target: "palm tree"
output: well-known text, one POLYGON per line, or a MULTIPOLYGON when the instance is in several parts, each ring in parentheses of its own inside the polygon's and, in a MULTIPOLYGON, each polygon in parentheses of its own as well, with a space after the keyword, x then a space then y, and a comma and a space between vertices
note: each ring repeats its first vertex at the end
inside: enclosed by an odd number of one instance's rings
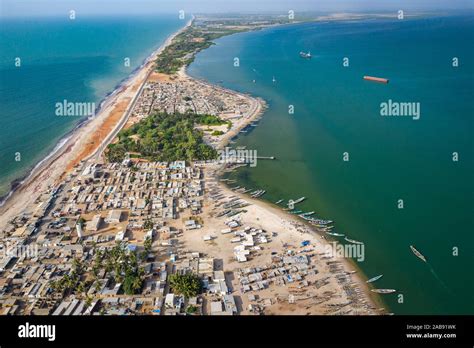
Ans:
POLYGON ((92 303, 93 298, 90 296, 86 296, 85 302, 86 308, 90 307, 90 306, 92 303))

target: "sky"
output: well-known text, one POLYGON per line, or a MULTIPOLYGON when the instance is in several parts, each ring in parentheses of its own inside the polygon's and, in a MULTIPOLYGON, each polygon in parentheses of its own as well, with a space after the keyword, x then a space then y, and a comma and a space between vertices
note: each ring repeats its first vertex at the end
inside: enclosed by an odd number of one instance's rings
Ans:
POLYGON ((75 9, 76 13, 102 15, 171 13, 183 10, 188 13, 242 12, 262 13, 267 12, 277 12, 281 11, 287 13, 290 9, 295 11, 313 11, 346 12, 355 11, 410 10, 474 9, 474 0, 0 0, 0 17, 47 16, 61 15, 75 9))

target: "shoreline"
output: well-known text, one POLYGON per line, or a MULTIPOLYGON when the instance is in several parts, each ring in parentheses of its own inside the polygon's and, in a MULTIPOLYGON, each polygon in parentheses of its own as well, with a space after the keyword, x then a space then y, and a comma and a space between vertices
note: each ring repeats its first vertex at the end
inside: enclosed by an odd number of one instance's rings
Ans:
MULTIPOLYGON (((161 46, 153 52, 99 104, 97 115, 93 118, 82 121, 60 140, 53 151, 35 166, 28 176, 18 185, 0 205, 0 227, 8 220, 10 215, 19 215, 20 211, 16 211, 16 207, 22 209, 34 202, 37 197, 57 185, 60 180, 77 165, 100 154, 106 146, 127 123, 128 118, 141 91, 153 71, 153 61, 172 41, 176 36, 190 26, 194 19, 194 15, 186 25, 173 34, 169 36, 161 46), (126 110, 119 110, 120 116, 111 129, 99 143, 91 142, 95 146, 88 151, 90 137, 101 133, 101 127, 113 116, 115 109, 120 107, 126 101, 126 110), (70 168, 71 163, 76 164, 70 168)), ((189 79, 223 91, 249 99, 252 106, 247 115, 234 124, 232 128, 221 137, 215 145, 217 149, 221 149, 228 145, 232 139, 238 135, 240 131, 265 113, 267 106, 266 102, 261 98, 226 88, 188 75, 186 65, 177 72, 180 78, 189 79)), ((220 188, 232 194, 240 197, 288 222, 305 226, 318 241, 322 245, 329 245, 329 241, 323 238, 312 226, 293 215, 274 206, 271 202, 252 198, 247 195, 232 191, 229 187, 219 180, 226 165, 220 165, 219 169, 209 174, 210 178, 216 179, 220 188)), ((343 259, 339 260, 348 271, 356 270, 353 279, 362 289, 368 301, 376 308, 382 305, 385 311, 388 310, 379 297, 370 293, 370 289, 365 282, 366 278, 359 267, 350 259, 343 259)))
MULTIPOLYGON (((291 214, 268 201, 252 197, 242 193, 231 190, 225 183, 220 181, 222 167, 216 171, 214 179, 215 179, 219 188, 227 194, 237 197, 270 213, 294 226, 304 226, 304 232, 298 231, 302 234, 308 234, 308 238, 312 237, 317 239, 317 241, 323 248, 333 241, 327 239, 315 230, 313 226, 297 216, 291 214)), ((336 257, 331 260, 340 261, 347 273, 355 271, 355 273, 351 274, 353 281, 359 286, 366 298, 375 309, 372 315, 383 315, 389 313, 389 310, 381 297, 376 294, 371 292, 369 287, 366 281, 368 278, 352 258, 342 258, 336 257)))
MULTIPOLYGON (((263 199, 254 198, 246 194, 234 191, 224 182, 220 181, 224 173, 225 165, 221 165, 217 171, 213 174, 210 174, 211 178, 215 179, 220 189, 229 194, 237 197, 252 204, 260 207, 276 215, 282 219, 298 225, 303 225, 309 231, 310 235, 317 237, 320 244, 326 246, 333 242, 337 242, 336 240, 326 239, 326 237, 319 233, 311 224, 295 215, 291 214, 270 202, 263 199)), ((354 271, 357 273, 352 274, 354 280, 360 287, 369 301, 370 301, 374 308, 382 308, 383 310, 379 309, 380 313, 374 313, 377 314, 384 314, 389 312, 389 309, 381 297, 370 291, 370 288, 366 282, 369 278, 362 270, 352 258, 337 258, 344 266, 347 272, 354 271)), ((252 119, 265 115, 265 109, 256 114, 252 119)), ((223 146, 227 145, 230 139, 223 145, 223 146)), ((237 131, 236 135, 238 136, 239 132, 237 131)), ((253 121, 249 121, 248 124, 253 121)), ((245 124, 242 128, 246 126, 245 124)))
POLYGON ((188 74, 186 65, 179 70, 177 75, 181 78, 193 80, 210 87, 233 95, 237 95, 241 97, 249 100, 252 106, 252 109, 247 117, 243 119, 239 122, 235 123, 231 129, 220 137, 215 149, 219 150, 227 146, 234 137, 238 136, 240 130, 244 129, 252 122, 263 115, 267 109, 268 105, 265 100, 259 97, 229 89, 219 85, 215 85, 208 81, 194 77, 188 74))
MULTIPOLYGON (((231 194, 274 213, 283 220, 303 225, 309 230, 312 235, 318 237, 319 242, 323 245, 328 245, 332 242, 336 242, 336 240, 328 240, 323 236, 310 224, 304 220, 298 217, 280 209, 270 202, 263 199, 257 199, 243 193, 232 191, 229 186, 220 180, 225 171, 225 165, 222 164, 219 169, 210 175, 211 179, 215 179, 218 184, 219 188, 231 194)), ((209 86, 251 99, 252 103, 257 103, 257 108, 254 109, 251 115, 233 129, 223 135, 216 146, 218 150, 227 146, 234 137, 238 137, 240 130, 246 127, 257 118, 263 117, 267 109, 267 104, 264 99, 244 93, 232 90, 219 85, 215 85, 208 81, 199 78, 195 78, 187 73, 187 65, 178 71, 178 76, 194 80, 209 86)), ((381 297, 370 291, 370 288, 366 282, 369 278, 364 274, 362 270, 353 259, 342 258, 341 261, 347 271, 353 271, 357 272, 353 276, 354 281, 361 287, 366 297, 375 308, 382 308, 378 314, 389 313, 389 309, 381 297)))
POLYGON ((154 60, 171 42, 174 38, 191 25, 195 18, 193 15, 182 28, 173 33, 156 49, 136 68, 125 78, 120 81, 115 88, 100 101, 93 118, 86 118, 79 120, 75 126, 60 138, 53 148, 46 156, 26 170, 25 174, 11 181, 9 191, 0 197, 0 229, 13 216, 17 215, 21 212, 15 210, 16 205, 20 210, 33 201, 47 189, 57 185, 57 181, 66 174, 68 165, 72 162, 84 151, 77 148, 96 132, 100 132, 100 128, 109 118, 120 100, 125 98, 128 92, 132 91, 137 83, 141 82, 139 87, 145 83, 149 75, 153 71, 152 64, 154 60), (63 164, 56 167, 63 167, 65 171, 59 172, 58 168, 51 168, 52 164, 62 159, 63 164), (42 176, 44 180, 40 184, 34 185, 42 176), (33 192, 26 192, 31 186, 35 186, 33 192), (51 174, 53 170, 56 178, 44 173, 51 174), (78 153, 73 156, 73 146, 78 153), (63 157, 69 154, 69 159, 63 157), (28 202, 18 202, 22 199, 28 202), (38 187, 42 185, 43 191, 38 187), (146 77, 142 76, 146 71, 146 77), (28 197, 20 197, 24 194, 28 197))

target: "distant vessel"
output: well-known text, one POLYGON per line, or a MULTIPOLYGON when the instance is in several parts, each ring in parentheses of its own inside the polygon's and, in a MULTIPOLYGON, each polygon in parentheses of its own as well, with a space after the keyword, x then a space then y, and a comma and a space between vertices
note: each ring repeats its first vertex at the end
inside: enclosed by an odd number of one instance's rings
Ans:
POLYGON ((412 245, 410 245, 410 247, 413 253, 419 258, 425 262, 427 262, 426 258, 412 245))
POLYGON ((266 191, 264 190, 258 190, 256 191, 255 191, 250 194, 251 196, 251 197, 255 198, 259 198, 260 196, 264 195, 266 191))
POLYGON ((281 199, 277 201, 276 200, 275 204, 279 204, 284 201, 282 200, 284 199, 281 199))
POLYGON ((304 211, 300 210, 294 210, 289 212, 292 214, 300 214, 304 211))
POLYGON ((384 83, 388 83, 389 81, 388 79, 384 78, 369 76, 364 76, 363 79, 365 80, 377 82, 384 83))
POLYGON ((301 197, 296 200, 292 202, 294 203, 292 204, 296 204, 301 202, 305 200, 307 198, 305 197, 301 197))
POLYGON ((273 77, 272 82, 276 82, 276 80, 274 76, 273 77))
POLYGON ((346 237, 345 236, 345 240, 351 243, 356 244, 365 244, 362 242, 358 241, 351 239, 350 239, 346 237))
POLYGON ((378 276, 371 278, 370 279, 366 281, 366 283, 370 283, 374 282, 384 276, 382 275, 378 275, 378 276))
POLYGON ((376 293, 383 294, 388 294, 396 292, 398 290, 392 289, 372 289, 371 291, 376 293))
POLYGON ((310 59, 312 56, 310 52, 309 51, 306 53, 302 51, 298 54, 300 54, 300 57, 310 59))
POLYGON ((326 232, 326 234, 333 236, 342 237, 346 235, 338 233, 332 232, 326 232))
MULTIPOLYGON (((314 224, 318 225, 327 225, 332 223, 334 221, 330 220, 316 219, 315 219, 311 217, 310 216, 307 220, 314 224)), ((323 226, 325 227, 327 226, 323 226)))

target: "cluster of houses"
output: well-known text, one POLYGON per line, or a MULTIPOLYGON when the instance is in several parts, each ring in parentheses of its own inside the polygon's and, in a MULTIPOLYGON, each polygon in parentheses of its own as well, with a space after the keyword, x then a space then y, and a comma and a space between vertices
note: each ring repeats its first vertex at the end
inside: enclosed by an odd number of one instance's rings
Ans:
MULTIPOLYGON (((0 246, 0 314, 82 315, 151 313, 160 314, 166 297, 169 266, 178 256, 172 255, 166 260, 155 261, 153 256, 143 265, 145 276, 141 293, 137 296, 124 296, 122 284, 113 282, 105 270, 100 271, 94 283, 87 282, 87 286, 80 294, 74 293, 64 297, 54 291, 51 284, 73 271, 73 258, 85 264, 89 275, 94 257, 94 250, 103 250, 111 248, 118 242, 123 242, 128 251, 141 250, 140 243, 147 239, 159 239, 158 245, 168 248, 177 234, 183 232, 166 225, 168 220, 179 219, 181 214, 195 216, 201 212, 203 195, 202 168, 189 166, 183 161, 170 162, 142 162, 133 164, 126 160, 122 163, 106 164, 92 163, 78 168, 59 186, 41 196, 35 209, 13 219, 2 232, 2 242, 0 246), (140 231, 138 240, 128 232, 140 231)), ((189 218, 184 221, 185 231, 200 228, 200 218, 189 218)), ((201 272, 207 268, 203 258, 199 264, 201 272)), ((208 261, 207 266, 211 275, 213 270, 208 261)))
POLYGON ((235 299, 232 294, 233 290, 223 270, 219 270, 214 259, 201 254, 197 252, 187 252, 179 254, 179 258, 175 258, 172 264, 172 273, 184 274, 191 273, 198 275, 202 284, 202 293, 195 297, 187 299, 180 295, 170 292, 165 296, 164 315, 192 314, 197 315, 201 314, 218 315, 233 315, 238 314, 238 311, 235 299), (192 311, 188 310, 192 307, 192 311))
MULTIPOLYGON (((238 243, 238 245, 234 247, 234 255, 235 259, 239 262, 247 262, 253 252, 254 253, 261 251, 262 249, 258 244, 265 244, 269 242, 269 235, 263 230, 254 228, 247 226, 242 229, 236 230, 232 232, 231 227, 228 228, 221 231, 221 233, 225 234, 229 233, 233 233, 234 237, 230 240, 232 244, 233 243, 238 243)), ((225 223, 230 226, 240 226, 239 221, 233 219, 225 223)))
POLYGON ((7 268, 0 270, 0 313, 3 308, 3 314, 22 314, 45 315, 52 314, 52 311, 58 301, 52 295, 50 281, 60 274, 67 274, 71 272, 72 266, 70 261, 72 257, 84 258, 86 254, 82 245, 78 244, 71 244, 71 241, 62 241, 58 238, 44 239, 32 243, 24 244, 22 249, 16 248, 10 255, 11 261, 7 268))
POLYGON ((122 163, 112 163, 104 165, 95 163, 86 167, 82 173, 73 180, 65 197, 58 208, 60 215, 86 214, 90 212, 98 212, 111 209, 128 209, 131 216, 160 218, 161 219, 174 219, 180 209, 190 209, 195 213, 199 213, 201 209, 201 198, 203 191, 201 169, 188 166, 182 161, 170 163, 164 162, 142 162, 132 165, 128 159, 122 163))
POLYGON ((146 117, 153 112, 160 111, 170 113, 178 112, 183 113, 190 111, 197 114, 210 114, 220 116, 226 119, 239 118, 249 113, 251 108, 248 98, 221 88, 209 85, 193 79, 181 78, 170 82, 163 81, 163 82, 148 81, 144 87, 138 99, 132 114, 132 117, 138 120, 146 117))

